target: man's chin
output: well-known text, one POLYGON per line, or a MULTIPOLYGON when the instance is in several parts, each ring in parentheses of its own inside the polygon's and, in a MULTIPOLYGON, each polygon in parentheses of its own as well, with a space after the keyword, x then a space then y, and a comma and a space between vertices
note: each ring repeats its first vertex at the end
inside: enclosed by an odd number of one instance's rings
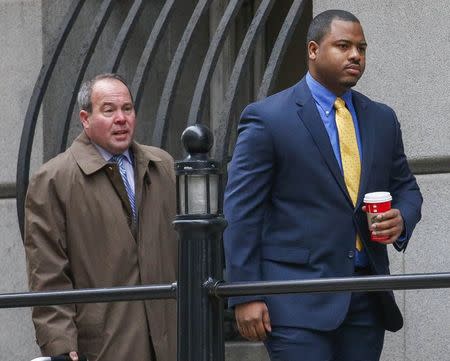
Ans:
POLYGON ((113 154, 120 154, 124 152, 129 148, 130 144, 130 142, 122 142, 124 143, 120 143, 110 144, 109 148, 109 152, 113 154))
POLYGON ((352 81, 347 81, 342 83, 342 86, 347 89, 349 89, 353 87, 357 84, 358 80, 354 80, 352 81))

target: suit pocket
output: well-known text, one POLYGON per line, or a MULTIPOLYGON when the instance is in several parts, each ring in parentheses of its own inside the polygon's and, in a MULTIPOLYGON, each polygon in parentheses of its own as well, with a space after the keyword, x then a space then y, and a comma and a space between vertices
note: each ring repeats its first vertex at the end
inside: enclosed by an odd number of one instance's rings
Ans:
POLYGON ((310 256, 310 252, 308 249, 291 246, 288 247, 275 245, 271 245, 269 246, 264 246, 262 249, 262 258, 266 260, 274 261, 278 262, 296 264, 308 264, 310 256))

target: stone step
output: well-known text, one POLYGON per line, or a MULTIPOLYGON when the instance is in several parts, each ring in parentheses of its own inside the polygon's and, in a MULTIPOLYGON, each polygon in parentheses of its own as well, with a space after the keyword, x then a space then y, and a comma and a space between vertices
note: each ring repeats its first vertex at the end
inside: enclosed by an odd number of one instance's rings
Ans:
POLYGON ((259 342, 227 342, 225 345, 225 361, 269 361, 269 357, 263 344, 259 342))

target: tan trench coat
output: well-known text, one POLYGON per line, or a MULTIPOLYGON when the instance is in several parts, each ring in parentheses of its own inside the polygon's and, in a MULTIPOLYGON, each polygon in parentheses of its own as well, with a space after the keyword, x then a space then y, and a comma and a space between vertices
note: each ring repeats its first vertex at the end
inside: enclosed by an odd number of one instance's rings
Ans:
MULTIPOLYGON (((163 150, 133 143, 131 147, 135 162, 135 182, 139 221, 136 227, 131 224, 130 207, 117 166, 107 164, 83 132, 67 151, 46 163, 31 179, 26 200, 25 245, 30 289, 36 291, 171 283, 176 280, 177 244, 172 224, 175 214, 175 179, 172 158, 163 150)), ((176 305, 174 300, 147 301, 86 304, 34 308, 33 313, 37 341, 44 355, 55 355, 75 350, 87 355, 90 361, 146 361, 152 359, 150 336, 153 343, 157 361, 176 361, 176 305)))

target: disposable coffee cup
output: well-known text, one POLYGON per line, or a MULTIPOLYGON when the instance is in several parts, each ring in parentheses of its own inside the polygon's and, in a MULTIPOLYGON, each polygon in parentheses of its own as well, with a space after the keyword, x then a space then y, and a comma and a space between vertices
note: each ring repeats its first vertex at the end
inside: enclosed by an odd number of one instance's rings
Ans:
MULTIPOLYGON (((369 228, 369 230, 373 223, 379 222, 376 218, 379 214, 387 211, 391 209, 391 205, 392 197, 389 192, 374 192, 365 194, 364 199, 365 204, 369 228)), ((373 235, 373 231, 370 231, 371 241, 385 241, 389 239, 389 236, 381 235, 373 235)))

